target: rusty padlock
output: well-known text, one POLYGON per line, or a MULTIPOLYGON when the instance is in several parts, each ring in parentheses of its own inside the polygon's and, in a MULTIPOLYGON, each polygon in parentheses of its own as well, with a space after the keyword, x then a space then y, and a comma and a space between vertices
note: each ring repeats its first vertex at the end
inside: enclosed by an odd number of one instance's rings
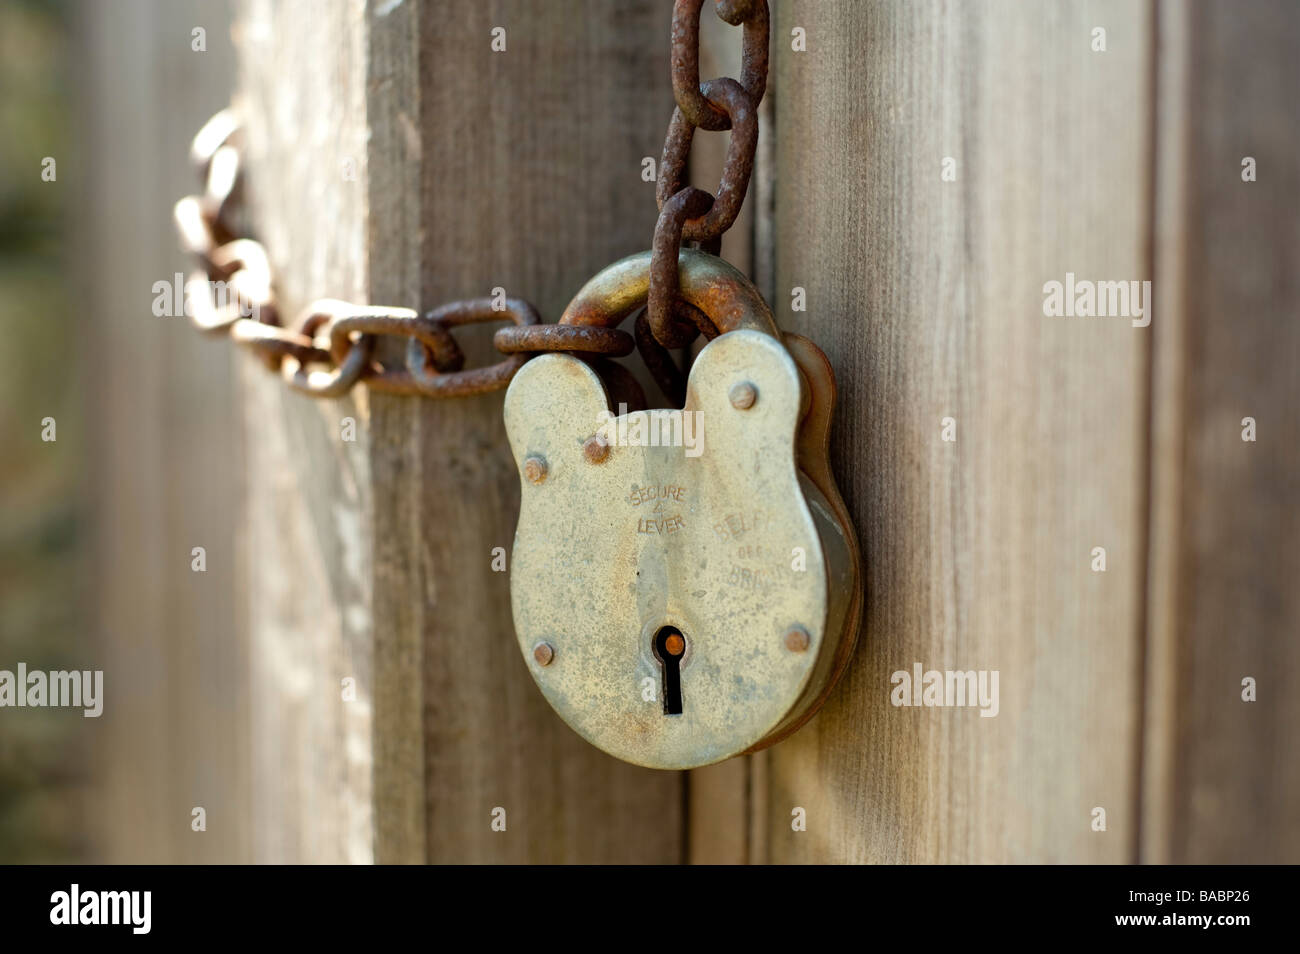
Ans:
MULTIPOLYGON (((828 465, 828 435, 835 394, 834 375, 822 351, 800 335, 781 336, 758 290, 732 266, 704 252, 685 249, 679 257, 679 295, 705 313, 722 332, 701 350, 690 370, 684 409, 617 413, 600 378, 586 362, 567 354, 540 355, 518 371, 505 397, 505 425, 522 480, 521 507, 511 563, 511 594, 517 639, 532 675, 555 711, 588 742, 625 761, 665 770, 702 766, 765 747, 795 731, 819 709, 853 653, 863 605, 859 553, 854 530, 828 465)), ((613 326, 646 302, 650 255, 644 252, 608 266, 578 293, 561 322, 613 326)))

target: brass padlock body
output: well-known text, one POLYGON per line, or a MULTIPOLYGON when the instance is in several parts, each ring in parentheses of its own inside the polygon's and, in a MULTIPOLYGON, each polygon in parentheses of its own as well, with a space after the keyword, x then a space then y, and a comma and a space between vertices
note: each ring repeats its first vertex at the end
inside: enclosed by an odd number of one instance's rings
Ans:
POLYGON ((768 745, 792 731, 815 712, 852 653, 861 605, 856 539, 829 473, 825 443, 834 384, 823 356, 803 338, 790 351, 772 334, 746 327, 714 338, 699 354, 690 372, 685 408, 648 412, 682 441, 647 447, 649 418, 611 414, 604 385, 587 363, 568 355, 544 355, 529 362, 514 378, 505 399, 505 425, 522 477, 521 509, 511 566, 512 603, 518 642, 538 686, 559 715, 588 741, 622 760, 654 768, 683 769, 707 764, 768 745), (676 661, 664 657, 663 632, 680 632, 686 648, 676 661), (680 712, 668 712, 672 663, 676 664, 680 712), (599 432, 609 446, 603 456, 589 454, 589 443, 599 432), (735 400, 748 387, 754 401, 735 400), (693 431, 696 454, 685 443, 693 431))

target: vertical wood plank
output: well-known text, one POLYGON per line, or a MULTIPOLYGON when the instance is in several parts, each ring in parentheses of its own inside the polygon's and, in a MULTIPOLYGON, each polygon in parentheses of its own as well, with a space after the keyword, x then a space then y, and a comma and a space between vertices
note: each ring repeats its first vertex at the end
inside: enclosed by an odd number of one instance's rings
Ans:
POLYGON ((1158 307, 1154 327, 1151 613, 1142 856, 1145 861, 1183 863, 1294 863, 1300 855, 1300 657, 1300 513, 1296 506, 1300 465, 1300 291, 1295 280, 1300 254, 1300 123, 1293 100, 1300 85, 1300 12, 1293 3, 1160 3, 1160 51, 1157 237, 1158 307), (1243 702, 1243 678, 1257 680, 1257 702, 1243 702), (1249 156, 1256 162, 1256 181, 1242 181, 1242 160, 1249 156), (1256 441, 1241 439, 1246 416, 1256 419, 1256 441))
POLYGON ((229 4, 182 0, 166 4, 128 0, 112 5, 85 2, 78 6, 84 119, 78 156, 59 159, 59 186, 80 179, 85 199, 77 257, 81 272, 84 331, 92 346, 86 357, 94 540, 90 560, 95 593, 95 635, 105 680, 104 716, 84 725, 102 785, 85 810, 98 859, 118 863, 239 863, 250 859, 246 650, 236 596, 241 447, 229 351, 195 335, 184 317, 155 317, 153 285, 189 268, 170 229, 171 204, 198 186, 185 156, 197 126, 229 100, 233 72, 229 4), (206 572, 191 571, 191 550, 206 549, 206 572), (191 830, 192 808, 205 808, 207 831, 191 830), (191 30, 205 28, 206 50, 193 50, 191 30))
POLYGON ((1103 2, 1071 5, 798 2, 778 5, 773 52, 777 75, 776 309, 782 323, 818 340, 837 369, 843 402, 833 434, 832 455, 865 548, 867 595, 863 640, 847 678, 812 724, 770 753, 765 827, 769 860, 898 862, 1127 861, 1135 858, 1142 600, 1144 579, 1147 332, 1124 319, 1045 318, 1042 284, 1070 273, 1094 280, 1148 280, 1150 21, 1143 5, 1103 2), (917 664, 932 670, 998 670, 1001 710, 991 719, 972 709, 891 706, 891 674, 917 664), (790 314, 791 287, 807 288, 808 312, 790 314), (1091 52, 1091 30, 1107 28, 1107 52, 1091 52), (1107 548, 1107 572, 1089 569, 1095 546, 1107 548), (791 29, 806 29, 807 53, 791 51, 791 29), (1106 809, 1107 831, 1091 830, 1093 807, 1106 809), (791 831, 793 808, 807 812, 807 832, 791 831), (956 182, 940 178, 944 157, 956 159, 956 182), (946 417, 955 421, 956 442, 940 439, 946 417))
MULTIPOLYGON (((334 401, 317 401, 295 393, 247 358, 242 363, 247 438, 250 642, 254 736, 253 790, 256 860, 266 862, 367 862, 375 858, 372 727, 375 690, 373 671, 371 485, 365 393, 334 401), (357 421, 357 441, 343 441, 341 422, 347 416, 357 421), (355 700, 342 697, 344 679, 354 680, 355 700)), ((249 165, 249 197, 259 237, 267 247, 287 321, 315 297, 367 300, 366 37, 363 0, 324 5, 303 1, 244 0, 240 12, 238 46, 249 165)))
MULTIPOLYGON (((284 392, 281 384, 250 375, 250 473, 270 482, 250 508, 251 547, 260 560, 252 597, 259 759, 259 845, 267 859, 418 861, 678 861, 682 856, 682 778, 623 766, 586 745, 555 717, 535 689, 515 646, 506 574, 492 571, 492 548, 511 549, 519 483, 503 437, 500 394, 446 402, 357 394, 345 401, 315 403, 284 392), (347 414, 362 424, 357 444, 339 441, 339 420, 347 414), (339 702, 339 681, 356 677, 358 701, 339 702), (492 830, 492 810, 506 808, 506 831, 492 830)), ((246 0, 243 33, 254 207, 290 309, 320 295, 430 308, 443 300, 489 294, 496 285, 535 302, 552 321, 576 289, 601 266, 648 245, 655 216, 651 185, 640 181, 641 157, 657 153, 668 113, 667 44, 645 44, 646 35, 667 35, 667 13, 650 3, 350 3, 329 9, 246 0), (507 50, 491 51, 492 27, 506 27, 507 50), (355 183, 339 174, 347 158, 354 158, 355 183)), ((471 364, 495 360, 486 326, 462 335, 471 364)))
MULTIPOLYGON (((619 764, 582 741, 552 713, 531 680, 513 639, 508 574, 491 571, 492 547, 511 548, 518 507, 518 480, 501 423, 501 394, 452 402, 376 401, 375 481, 386 490, 376 501, 376 530, 391 546, 379 586, 392 596, 377 595, 377 626, 415 626, 423 641, 428 847, 431 861, 516 862, 675 862, 682 858, 682 777, 619 764), (507 810, 507 831, 491 831, 491 811, 498 806, 507 810)), ((422 159, 422 304, 489 293, 497 285, 536 304, 546 320, 555 321, 572 294, 597 270, 624 255, 648 247, 655 218, 653 186, 640 180, 642 157, 658 156, 672 103, 667 77, 669 10, 648 0, 614 4, 585 0, 550 3, 460 1, 420 7, 420 109, 416 126, 422 159), (506 28, 506 52, 491 51, 491 30, 506 28)), ((470 360, 495 360, 481 345, 470 360)))
MULTIPOLYGON (((380 412, 373 429, 375 477, 383 488, 401 487, 402 499, 392 506, 383 497, 374 513, 374 615, 382 623, 375 628, 374 668, 375 852, 379 863, 422 863, 427 853, 423 670, 423 640, 419 625, 421 596, 404 588, 413 581, 405 563, 422 548, 425 528, 417 521, 405 520, 407 501, 419 494, 420 484, 405 467, 406 445, 421 439, 408 400, 376 397, 380 412)), ((418 3, 386 3, 367 7, 367 19, 370 79, 366 87, 370 132, 368 164, 370 293, 373 302, 419 303, 421 292, 421 181, 419 18, 421 7, 418 3)), ((405 360, 401 347, 387 343, 386 359, 405 360)))

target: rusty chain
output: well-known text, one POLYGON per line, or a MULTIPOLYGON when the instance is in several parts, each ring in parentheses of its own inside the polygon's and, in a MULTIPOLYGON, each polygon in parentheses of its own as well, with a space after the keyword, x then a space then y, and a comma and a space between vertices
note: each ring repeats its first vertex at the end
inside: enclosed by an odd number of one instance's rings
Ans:
POLYGON ((638 349, 667 396, 680 405, 685 381, 667 349, 685 347, 702 331, 709 339, 718 333, 706 315, 678 298, 678 254, 685 240, 717 255, 722 234, 733 224, 749 187, 758 133, 757 108, 766 88, 769 21, 768 0, 714 0, 718 17, 743 29, 742 77, 699 82, 699 19, 704 0, 675 0, 672 27, 672 83, 676 104, 666 137, 655 188, 659 213, 654 234, 647 308, 636 318, 635 336, 617 328, 541 323, 536 309, 524 300, 479 298, 452 302, 423 314, 409 308, 358 304, 323 298, 306 305, 291 328, 283 325, 266 250, 237 223, 243 176, 240 124, 231 110, 220 111, 196 134, 190 154, 204 187, 201 195, 185 197, 175 205, 174 217, 183 248, 197 258, 200 266, 185 282, 186 312, 202 332, 224 335, 249 350, 294 388, 315 397, 339 397, 363 381, 370 389, 386 393, 446 397, 479 394, 502 389, 529 358, 540 352, 579 353, 618 381, 618 389, 635 393, 640 387, 611 359, 638 349), (716 195, 683 183, 695 129, 731 131, 731 142, 716 195), (494 344, 505 359, 488 367, 468 369, 451 329, 468 323, 511 321, 494 335, 494 344), (385 336, 407 339, 405 363, 388 366, 375 358, 377 340, 385 336))
POLYGON ((766 89, 769 35, 768 0, 715 0, 715 11, 726 23, 743 28, 741 80, 725 77, 699 83, 699 21, 704 0, 675 0, 671 38, 672 83, 676 104, 666 136, 656 184, 656 198, 660 212, 653 235, 649 293, 644 317, 649 333, 638 326, 636 340, 646 362, 667 395, 682 394, 685 379, 666 351, 687 346, 702 330, 707 338, 718 334, 706 317, 678 298, 678 255, 684 241, 694 242, 703 249, 717 255, 723 233, 734 223, 749 187, 758 138, 758 108, 766 89), (684 183, 693 136, 697 129, 732 132, 716 195, 692 187, 684 183))
POLYGON ((174 215, 183 248, 197 257, 201 268, 188 277, 185 288, 186 310, 200 331, 224 335, 254 353, 293 388, 316 397, 340 397, 361 381, 376 392, 444 397, 480 394, 502 389, 530 356, 543 351, 568 351, 586 356, 627 355, 636 346, 630 333, 616 329, 576 329, 541 325, 537 310, 524 300, 480 298, 451 302, 424 314, 408 308, 357 304, 324 298, 306 305, 291 328, 283 326, 273 287, 269 257, 261 244, 242 235, 234 220, 243 176, 239 124, 228 109, 214 116, 195 137, 190 156, 205 186, 202 195, 186 197, 176 204, 174 215), (529 334, 517 339, 496 339, 504 360, 488 367, 464 369, 465 358, 450 330, 465 324, 503 321, 529 334), (374 358, 377 340, 384 335, 408 340, 404 365, 385 366, 374 358))

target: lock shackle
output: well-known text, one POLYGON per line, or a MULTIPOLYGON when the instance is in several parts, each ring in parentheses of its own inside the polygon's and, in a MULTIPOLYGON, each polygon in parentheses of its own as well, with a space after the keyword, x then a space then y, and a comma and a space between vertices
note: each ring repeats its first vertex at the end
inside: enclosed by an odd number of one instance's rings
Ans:
MULTIPOLYGON (((722 333, 743 329, 755 330, 781 340, 771 309, 751 281, 726 261, 697 249, 681 248, 678 259, 679 271, 678 296, 706 315, 722 333)), ((627 257, 608 266, 586 283, 573 298, 559 320, 559 324, 615 327, 634 311, 645 305, 648 297, 652 251, 645 251, 627 257)))

